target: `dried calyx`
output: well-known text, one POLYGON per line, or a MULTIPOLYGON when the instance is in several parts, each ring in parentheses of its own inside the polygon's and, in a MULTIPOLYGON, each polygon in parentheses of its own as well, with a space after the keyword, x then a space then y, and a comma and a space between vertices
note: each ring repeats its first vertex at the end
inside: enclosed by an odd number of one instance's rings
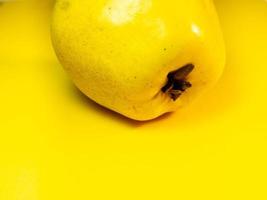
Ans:
POLYGON ((173 101, 176 101, 182 94, 184 92, 189 88, 193 86, 192 85, 187 79, 187 78, 194 68, 194 65, 192 64, 188 64, 184 66, 175 71, 169 73, 167 77, 168 79, 168 81, 165 86, 161 89, 164 93, 168 94, 173 101))

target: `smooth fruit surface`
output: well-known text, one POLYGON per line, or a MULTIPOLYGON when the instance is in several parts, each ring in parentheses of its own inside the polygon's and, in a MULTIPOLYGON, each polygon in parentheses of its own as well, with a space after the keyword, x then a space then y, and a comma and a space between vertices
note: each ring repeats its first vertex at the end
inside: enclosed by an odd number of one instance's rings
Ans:
POLYGON ((224 65, 224 59, 225 55, 222 35, 212 1, 206 0, 173 1, 167 0, 93 0, 89 1, 69 0, 57 0, 55 7, 52 26, 52 40, 59 59, 79 89, 96 102, 133 119, 140 120, 146 120, 153 119, 167 112, 171 112, 186 105, 202 92, 214 85, 222 73, 224 65), (167 74, 189 64, 194 64, 194 69, 187 78, 191 88, 186 91, 184 81, 179 88, 177 96, 169 91, 162 92, 162 88, 167 83, 167 74))

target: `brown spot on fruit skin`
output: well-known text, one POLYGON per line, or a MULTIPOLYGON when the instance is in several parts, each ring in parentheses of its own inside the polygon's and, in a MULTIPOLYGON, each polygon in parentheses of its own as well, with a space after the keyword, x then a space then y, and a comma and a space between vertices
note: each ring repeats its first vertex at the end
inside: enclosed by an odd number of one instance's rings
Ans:
POLYGON ((184 66, 175 71, 169 73, 167 77, 168 79, 168 81, 165 86, 161 89, 164 93, 168 94, 173 101, 176 101, 182 94, 184 92, 189 88, 193 86, 192 85, 188 80, 187 82, 187 78, 194 68, 194 65, 192 64, 188 64, 184 66))

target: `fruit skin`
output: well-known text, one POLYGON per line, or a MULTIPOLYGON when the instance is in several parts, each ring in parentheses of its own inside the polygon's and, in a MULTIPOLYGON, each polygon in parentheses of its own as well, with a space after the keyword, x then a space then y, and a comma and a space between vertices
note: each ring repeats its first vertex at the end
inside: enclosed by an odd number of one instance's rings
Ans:
POLYGON ((223 39, 213 2, 209 0, 189 0, 185 1, 159 0, 92 0, 88 1, 72 0, 58 0, 55 5, 52 24, 52 41, 58 58, 78 88, 95 102, 130 118, 141 121, 154 119, 165 113, 174 111, 186 105, 206 90, 213 86, 219 78, 224 68, 225 54, 223 39), (168 74, 191 62, 195 67, 193 71, 187 78, 193 86, 185 92, 175 101, 167 94, 162 92, 162 88, 166 83, 168 74))

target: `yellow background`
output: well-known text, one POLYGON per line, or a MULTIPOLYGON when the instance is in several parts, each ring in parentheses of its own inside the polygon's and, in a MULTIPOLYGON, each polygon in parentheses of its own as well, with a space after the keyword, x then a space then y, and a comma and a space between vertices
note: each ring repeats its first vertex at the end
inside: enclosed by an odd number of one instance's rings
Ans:
POLYGON ((59 64, 52 50, 49 35, 49 26, 51 2, 31 0, 17 3, 6 3, 0 6, 0 200, 17 200, 120 199, 206 199, 257 199, 267 199, 267 119, 267 2, 263 0, 215 0, 224 33, 227 50, 227 65, 223 76, 216 87, 208 94, 183 111, 146 123, 137 123, 124 118, 95 104, 82 95, 73 85, 59 64))

